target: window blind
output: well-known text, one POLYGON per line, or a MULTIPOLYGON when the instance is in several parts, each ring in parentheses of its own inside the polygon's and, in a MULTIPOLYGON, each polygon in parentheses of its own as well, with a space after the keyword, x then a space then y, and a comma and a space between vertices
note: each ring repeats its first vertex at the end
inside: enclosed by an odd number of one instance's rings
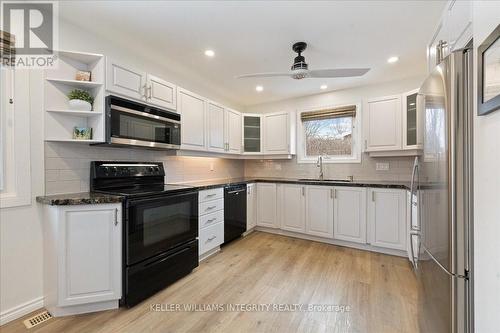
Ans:
POLYGON ((9 65, 13 66, 15 63, 15 37, 14 35, 4 31, 0 30, 0 54, 2 62, 2 65, 9 65))
POLYGON ((356 113, 356 105, 349 105, 351 106, 346 106, 321 110, 305 112, 301 112, 301 120, 306 121, 337 118, 344 117, 355 117, 356 113))

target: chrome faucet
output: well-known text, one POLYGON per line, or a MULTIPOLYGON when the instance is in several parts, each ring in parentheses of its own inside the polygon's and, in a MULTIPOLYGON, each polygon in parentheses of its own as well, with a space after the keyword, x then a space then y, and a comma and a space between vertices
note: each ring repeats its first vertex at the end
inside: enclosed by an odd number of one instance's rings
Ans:
POLYGON ((319 180, 323 180, 324 179, 323 164, 323 158, 320 154, 320 156, 318 156, 317 164, 317 167, 321 168, 320 169, 319 180))

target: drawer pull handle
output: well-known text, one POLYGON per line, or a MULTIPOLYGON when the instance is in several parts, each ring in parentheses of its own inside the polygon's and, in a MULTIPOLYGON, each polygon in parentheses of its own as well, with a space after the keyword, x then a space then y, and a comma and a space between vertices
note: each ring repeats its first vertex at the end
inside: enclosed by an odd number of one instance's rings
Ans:
POLYGON ((217 218, 210 218, 212 219, 208 219, 205 223, 206 224, 213 222, 217 220, 217 218))
POLYGON ((216 195, 216 193, 211 193, 213 194, 207 194, 206 197, 211 197, 216 195))
POLYGON ((215 235, 207 239, 207 243, 208 242, 212 241, 217 238, 215 235))
POLYGON ((207 210, 211 210, 216 208, 218 206, 210 206, 205 209, 207 210))

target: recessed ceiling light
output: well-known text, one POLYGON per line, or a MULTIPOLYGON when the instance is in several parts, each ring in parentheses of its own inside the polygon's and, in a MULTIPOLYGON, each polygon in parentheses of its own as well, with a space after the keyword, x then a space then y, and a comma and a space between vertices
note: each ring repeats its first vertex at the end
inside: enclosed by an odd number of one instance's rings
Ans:
POLYGON ((327 89, 328 86, 324 84, 320 86, 320 89, 323 90, 327 89))
POLYGON ((263 86, 259 85, 257 86, 255 87, 257 88, 255 88, 257 92, 262 92, 263 90, 263 86))
POLYGON ((214 57, 215 53, 213 50, 205 50, 204 54, 209 57, 214 57))
POLYGON ((395 56, 391 56, 393 57, 388 58, 387 62, 390 63, 394 63, 398 61, 399 59, 399 57, 395 56))

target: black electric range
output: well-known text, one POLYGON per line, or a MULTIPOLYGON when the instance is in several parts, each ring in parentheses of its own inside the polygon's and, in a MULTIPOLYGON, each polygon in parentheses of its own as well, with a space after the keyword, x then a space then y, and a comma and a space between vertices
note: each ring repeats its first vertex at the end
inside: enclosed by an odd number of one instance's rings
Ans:
POLYGON ((124 196, 123 207, 124 212, 123 249, 123 291, 122 304, 130 307, 136 304, 191 272, 198 264, 198 190, 189 186, 164 184, 165 172, 162 162, 122 162, 92 161, 91 165, 90 184, 91 191, 124 196))

